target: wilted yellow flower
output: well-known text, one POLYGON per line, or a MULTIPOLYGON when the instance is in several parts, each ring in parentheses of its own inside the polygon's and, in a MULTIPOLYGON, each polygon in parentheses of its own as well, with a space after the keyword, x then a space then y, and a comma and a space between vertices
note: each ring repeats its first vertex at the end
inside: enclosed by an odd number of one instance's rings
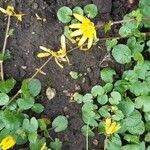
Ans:
POLYGON ((9 135, 3 139, 2 140, 0 143, 0 148, 2 148, 2 150, 7 150, 13 147, 15 144, 16 143, 14 138, 11 136, 9 135))
POLYGON ((72 29, 78 29, 74 31, 73 31, 70 36, 72 37, 76 37, 82 35, 82 36, 79 41, 78 44, 78 45, 81 49, 82 50, 86 50, 90 49, 94 41, 97 40, 96 31, 95 27, 93 22, 89 21, 91 20, 89 19, 88 18, 75 13, 73 15, 76 19, 80 21, 81 23, 70 24, 72 25, 68 26, 72 29), (88 39, 87 48, 83 49, 82 47, 83 45, 86 41, 86 39, 87 41, 88 39))
POLYGON ((0 11, 6 15, 8 16, 12 16, 16 17, 19 21, 22 21, 22 17, 25 15, 21 13, 17 14, 15 11, 13 6, 8 5, 6 9, 6 10, 0 7, 0 11))
POLYGON ((121 128, 119 123, 118 125, 116 122, 112 122, 111 118, 107 118, 105 121, 105 131, 107 135, 108 135, 112 134, 116 132, 121 128))
POLYGON ((62 68, 64 67, 59 63, 62 61, 67 61, 69 65, 69 60, 67 56, 66 47, 66 42, 65 37, 63 34, 61 37, 61 46, 60 50, 56 52, 52 50, 42 46, 40 46, 40 50, 41 49, 46 52, 42 53, 40 53, 36 56, 40 58, 44 57, 53 56, 54 57, 57 64, 62 68))

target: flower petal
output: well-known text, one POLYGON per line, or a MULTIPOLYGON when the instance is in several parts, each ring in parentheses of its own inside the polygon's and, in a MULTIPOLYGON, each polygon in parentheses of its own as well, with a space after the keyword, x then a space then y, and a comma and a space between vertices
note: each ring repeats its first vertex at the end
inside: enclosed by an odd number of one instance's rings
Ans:
POLYGON ((60 66, 62 68, 64 67, 60 64, 58 59, 56 58, 55 57, 55 61, 59 67, 60 66))
POLYGON ((120 124, 117 124, 113 130, 113 132, 117 132, 121 127, 120 124))
POLYGON ((81 22, 85 19, 85 17, 80 15, 76 13, 74 13, 73 16, 78 20, 81 22))
POLYGON ((71 33, 70 35, 71 37, 75 37, 83 34, 83 33, 80 29, 78 30, 77 30, 71 33))
POLYGON ((0 7, 0 11, 5 14, 7 14, 7 11, 4 9, 0 7))
POLYGON ((37 57, 42 58, 43 57, 47 57, 51 55, 50 53, 39 53, 38 52, 37 57))
POLYGON ((79 47, 83 45, 87 39, 87 37, 82 36, 82 37, 79 42, 78 45, 79 47))
POLYGON ((93 38, 89 38, 88 43, 88 49, 90 49, 93 43, 93 38))
POLYGON ((77 28, 77 29, 81 27, 81 24, 79 23, 74 23, 76 24, 72 24, 68 27, 70 28, 75 29, 77 28))
POLYGON ((61 46, 62 50, 65 50, 66 52, 66 40, 64 35, 62 35, 61 38, 61 46))
POLYGON ((51 52, 51 50, 43 46, 40 46, 40 49, 47 52, 51 52))

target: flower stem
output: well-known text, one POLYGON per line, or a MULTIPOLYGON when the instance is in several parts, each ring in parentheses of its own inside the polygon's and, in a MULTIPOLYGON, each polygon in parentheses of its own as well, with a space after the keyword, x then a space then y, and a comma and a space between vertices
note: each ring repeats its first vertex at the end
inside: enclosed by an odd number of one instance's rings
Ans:
MULTIPOLYGON (((49 59, 38 69, 37 70, 32 76, 32 77, 28 79, 31 80, 36 77, 39 72, 45 67, 52 58, 52 57, 53 56, 49 57, 49 59)), ((12 103, 21 92, 21 88, 11 99, 9 102, 2 107, 2 110, 6 108, 10 103, 12 103)))
POLYGON ((88 131, 89 125, 89 121, 91 120, 88 120, 86 130, 86 150, 90 149, 88 147, 89 143, 88 142, 89 138, 88 140, 89 135, 88 131))
POLYGON ((107 144, 108 140, 107 134, 106 137, 104 141, 104 150, 107 150, 107 146, 108 142, 107 144))
MULTIPOLYGON (((6 49, 8 37, 10 36, 8 36, 10 25, 10 18, 12 17, 8 16, 7 24, 6 31, 5 35, 4 42, 2 50, 2 59, 4 57, 6 49)), ((4 80, 4 75, 3 64, 3 60, 1 60, 0 63, 0 70, 1 74, 0 72, 1 76, 1 80, 4 80)))

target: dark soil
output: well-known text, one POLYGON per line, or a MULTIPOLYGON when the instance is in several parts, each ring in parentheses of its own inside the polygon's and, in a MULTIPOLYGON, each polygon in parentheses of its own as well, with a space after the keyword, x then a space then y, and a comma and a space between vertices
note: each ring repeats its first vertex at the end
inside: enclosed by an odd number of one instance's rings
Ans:
MULTIPOLYGON (((7 47, 10 50, 12 57, 11 59, 5 62, 4 68, 6 78, 12 77, 20 82, 24 79, 32 76, 32 75, 36 70, 36 68, 40 67, 46 59, 40 59, 36 57, 37 53, 40 52, 39 46, 42 45, 54 49, 58 49, 60 45, 60 37, 63 32, 63 24, 59 23, 56 15, 57 11, 60 7, 65 5, 70 7, 79 6, 83 6, 89 3, 94 2, 98 7, 101 12, 98 16, 94 22, 103 22, 109 20, 118 20, 122 19, 125 14, 135 7, 129 5, 126 0, 81 0, 25 0, 27 1, 19 0, 9 0, 10 3, 14 5, 17 10, 22 12, 26 14, 24 18, 22 23, 16 23, 13 20, 10 27, 15 29, 14 35, 9 40, 7 47), (48 21, 44 22, 37 20, 35 14, 37 14, 41 17, 46 19, 48 21)), ((67 93, 72 93, 76 91, 85 92, 83 93, 90 91, 91 87, 96 84, 101 82, 99 78, 99 74, 100 68, 108 65, 114 67, 120 76, 123 69, 123 67, 115 63, 113 59, 109 59, 101 63, 101 62, 106 54, 105 43, 106 42, 102 41, 95 46, 87 52, 76 50, 69 54, 68 55, 71 65, 64 64, 64 69, 62 69, 56 64, 54 60, 51 60, 47 66, 42 70, 47 74, 45 75, 40 74, 36 77, 41 80, 43 87, 43 91, 40 98, 38 99, 45 107, 44 115, 52 119, 61 114, 67 116, 69 120, 69 126, 67 130, 62 133, 56 134, 52 132, 51 134, 53 138, 57 137, 61 139, 63 143, 63 150, 85 150, 85 138, 82 134, 80 130, 83 124, 81 114, 80 112, 81 106, 73 102, 70 102, 70 98, 69 98, 67 93), (57 92, 56 96, 50 101, 46 98, 45 91, 48 86, 55 88, 57 92), (71 80, 69 73, 71 71, 76 71, 84 75, 78 80, 71 80)), ((101 150, 103 147, 103 140, 104 138, 100 136, 96 136, 96 137, 90 140, 90 150, 95 150, 93 149, 101 150), (96 144, 96 140, 98 141, 98 145, 96 144)), ((5 31, 6 21, 3 15, 0 15, 0 41, 2 44, 5 31)), ((112 36, 117 36, 117 31, 118 25, 110 33, 104 34, 100 29, 98 32, 98 36, 101 38, 112 36)), ((5 6, 4 2, 0 2, 0 6, 5 6)), ((71 47, 69 43, 67 48, 71 47)))

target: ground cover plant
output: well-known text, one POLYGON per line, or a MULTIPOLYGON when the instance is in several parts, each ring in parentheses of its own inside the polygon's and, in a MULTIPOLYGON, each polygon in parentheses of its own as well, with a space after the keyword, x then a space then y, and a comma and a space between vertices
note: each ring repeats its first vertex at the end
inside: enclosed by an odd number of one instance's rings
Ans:
MULTIPOLYGON (((1 107, 0 116, 0 125, 1 129, 0 136, 1 141, 0 143, 1 149, 19 148, 17 146, 22 145, 28 149, 35 150, 41 150, 52 149, 56 150, 63 149, 73 149, 66 142, 66 147, 63 146, 65 142, 61 142, 59 138, 52 131, 58 133, 63 131, 66 139, 68 138, 65 132, 71 123, 71 118, 67 107, 63 108, 63 114, 58 113, 56 117, 52 120, 41 113, 46 110, 40 101, 42 86, 40 80, 36 79, 37 75, 47 75, 43 70, 53 58, 61 71, 73 63, 70 55, 77 49, 77 58, 81 51, 85 55, 92 48, 99 44, 98 54, 102 48, 99 41, 105 41, 107 51, 105 55, 99 63, 100 75, 98 78, 103 80, 104 82, 93 84, 88 88, 87 93, 77 85, 75 89, 81 92, 68 92, 67 90, 61 91, 69 97, 72 102, 76 102, 82 105, 81 111, 83 123, 73 133, 73 138, 77 131, 82 132, 86 139, 83 143, 84 150, 93 149, 90 143, 91 137, 95 137, 95 133, 98 132, 98 137, 104 135, 106 140, 99 139, 99 141, 94 140, 94 144, 99 150, 98 143, 101 142, 102 149, 115 150, 141 149, 146 150, 150 150, 149 126, 150 122, 149 117, 150 107, 149 109, 150 91, 150 78, 149 74, 150 70, 149 54, 150 45, 148 29, 150 26, 150 18, 147 7, 150 3, 146 0, 141 0, 137 9, 134 10, 124 16, 123 20, 102 22, 95 24, 93 20, 98 14, 97 6, 93 4, 88 4, 83 7, 76 6, 72 8, 64 6, 59 8, 57 12, 58 20, 65 24, 62 32, 60 38, 56 38, 56 42, 61 44, 59 50, 55 50, 46 44, 41 42, 37 47, 43 51, 35 52, 36 56, 39 58, 49 57, 40 67, 38 67, 34 73, 23 80, 17 93, 15 88, 18 81, 9 78, 5 80, 3 64, 3 61, 11 59, 11 52, 6 50, 7 42, 8 38, 13 38, 14 34, 14 28, 10 29, 12 19, 17 19, 17 24, 20 24, 27 14, 16 11, 11 4, 8 5, 6 0, 4 3, 8 7, 0 7, 0 11, 7 17, 6 33, 4 37, 4 42, 1 55, 1 60, 0 103, 1 107), (111 68, 110 66, 101 68, 102 63, 111 58, 111 55, 115 62, 124 66, 123 72, 117 78, 117 73, 115 69, 111 68), (119 36, 104 38, 99 37, 98 29, 103 30, 106 34, 117 24, 122 24, 119 28, 119 36), (72 48, 72 45, 78 46, 72 48)), ((86 75, 79 72, 69 70, 68 74, 71 82, 82 79, 84 85, 86 75)), ((54 88, 50 88, 51 83, 48 83, 48 88, 46 92, 47 97, 50 101, 57 93, 54 88)), ((34 17, 43 24, 47 20, 42 18, 36 13, 34 17)), ((57 83, 63 87, 64 81, 57 83)), ((76 149, 82 149, 82 147, 73 147, 76 149)), ((76 104, 72 103, 73 109, 76 104)), ((26 65, 21 67, 26 69, 26 65)), ((130 5, 134 2, 129 1, 130 5)), ((78 111, 77 114, 81 115, 78 111)), ((51 103, 49 101, 47 105, 51 103)), ((61 140, 64 141, 61 136, 61 140)), ((90 68, 89 73, 91 74, 90 68)))

